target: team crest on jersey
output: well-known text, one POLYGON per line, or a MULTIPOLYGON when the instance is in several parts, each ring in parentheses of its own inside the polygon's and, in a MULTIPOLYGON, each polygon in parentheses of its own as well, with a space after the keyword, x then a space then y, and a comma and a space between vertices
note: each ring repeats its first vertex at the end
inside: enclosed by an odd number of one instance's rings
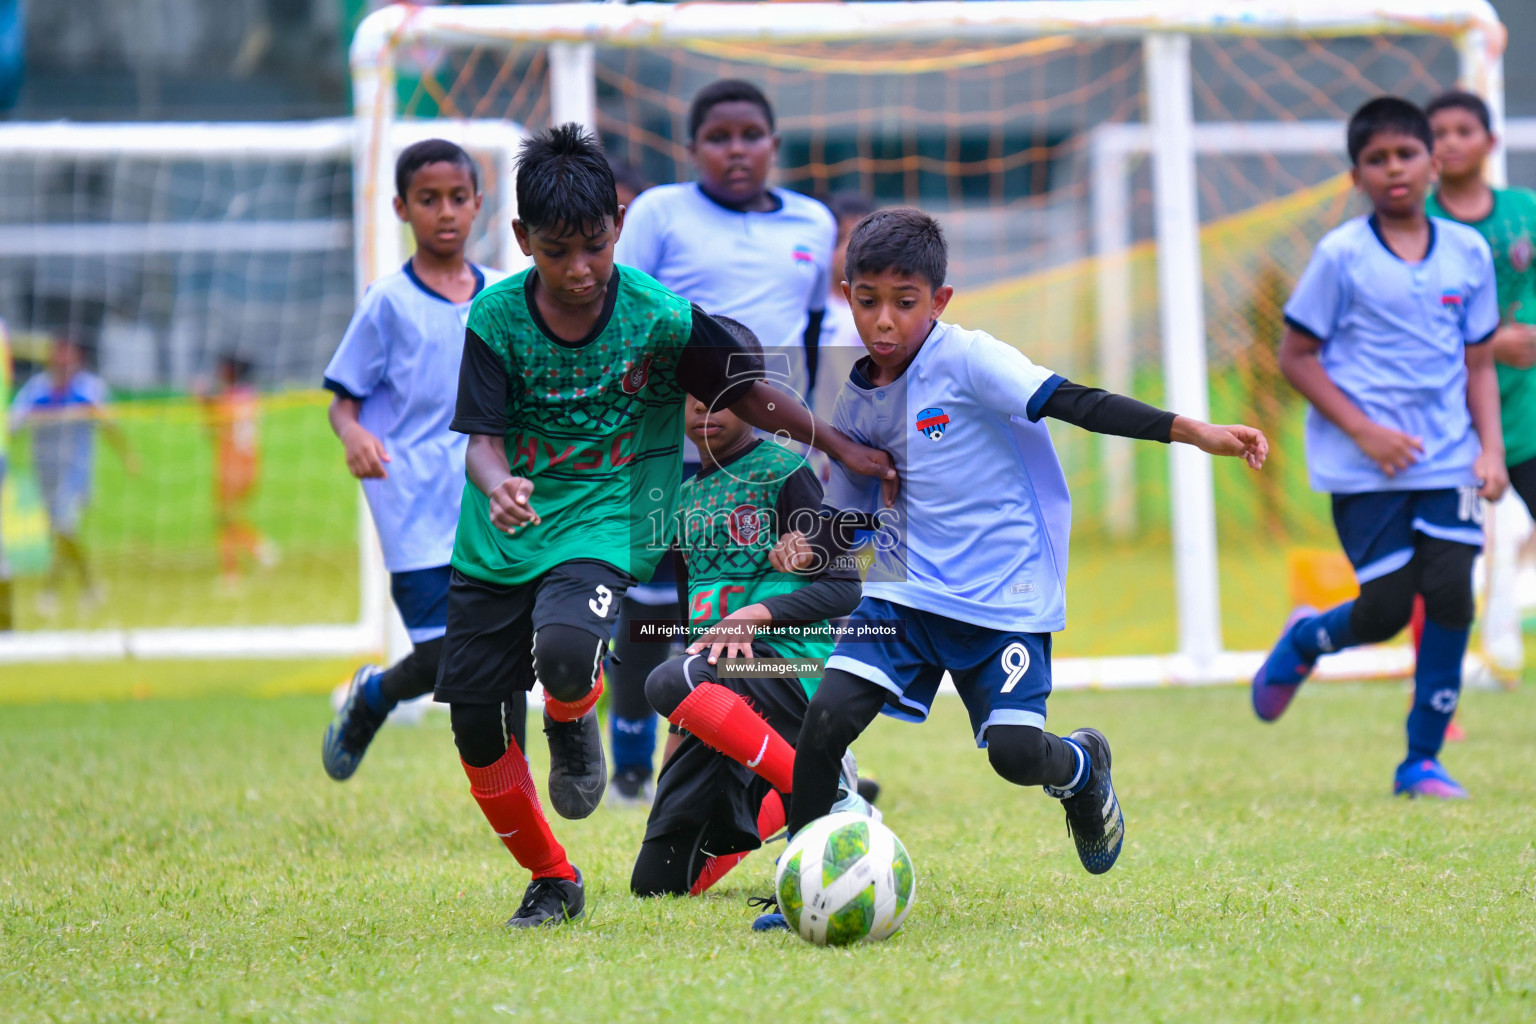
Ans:
POLYGON ((940 407, 933 407, 922 410, 918 415, 916 425, 930 440, 937 441, 943 437, 947 425, 950 421, 946 413, 940 407))
POLYGON ((1509 249, 1509 259, 1513 268, 1520 272, 1524 272, 1531 266, 1533 259, 1536 255, 1536 247, 1529 237, 1521 237, 1512 242, 1509 249))
POLYGON ((1441 305, 1447 307, 1461 307, 1463 304, 1462 296, 1458 293, 1453 291, 1444 291, 1441 297, 1441 305))
POLYGON ((815 260, 813 252, 808 246, 802 244, 797 246, 793 249, 792 256, 795 263, 800 264, 814 264, 815 260))
POLYGON ((647 385, 651 366, 651 356, 646 356, 643 360, 625 373, 621 384, 623 392, 629 395, 636 395, 647 385))
POLYGON ((732 510, 728 517, 728 525, 731 537, 736 544, 749 547, 757 544, 764 532, 763 513, 757 507, 745 502, 732 510))

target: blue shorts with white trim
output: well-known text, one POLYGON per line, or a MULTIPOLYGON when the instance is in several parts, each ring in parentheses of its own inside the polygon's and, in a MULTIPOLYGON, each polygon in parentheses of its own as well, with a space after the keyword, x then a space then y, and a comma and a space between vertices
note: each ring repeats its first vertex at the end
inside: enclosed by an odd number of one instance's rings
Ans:
POLYGON ((1332 495, 1332 513, 1339 538, 1361 584, 1382 577, 1405 566, 1413 556, 1416 533, 1481 549, 1483 541, 1483 504, 1475 486, 1429 490, 1385 491, 1332 495))
POLYGON ((444 636, 446 632, 448 596, 451 566, 444 566, 391 574, 391 592, 412 643, 421 643, 444 636))
POLYGON ((899 605, 877 598, 865 597, 848 619, 849 636, 859 636, 858 625, 902 622, 897 638, 870 642, 840 641, 826 665, 877 684, 891 693, 883 713, 917 723, 926 719, 944 672, 948 670, 967 710, 978 747, 986 747, 986 730, 993 725, 1024 725, 1043 729, 1046 717, 1046 701, 1051 691, 1051 634, 996 630, 899 605))

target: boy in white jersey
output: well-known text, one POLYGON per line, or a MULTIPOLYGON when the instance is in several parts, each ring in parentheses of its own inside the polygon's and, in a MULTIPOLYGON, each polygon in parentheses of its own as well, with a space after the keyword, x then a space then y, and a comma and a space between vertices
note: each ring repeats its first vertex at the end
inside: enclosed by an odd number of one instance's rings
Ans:
MULTIPOLYGON (((788 388, 804 398, 810 396, 810 357, 815 353, 826 300, 836 226, 831 212, 816 199, 768 185, 779 148, 772 105, 760 89, 746 81, 727 79, 710 83, 697 93, 689 110, 688 149, 697 171, 697 181, 655 186, 636 194, 615 250, 618 262, 643 271, 668 288, 715 314, 740 321, 758 338, 773 360, 789 364, 788 388)), ((629 624, 632 618, 684 618, 675 606, 668 560, 652 583, 626 594, 608 674, 612 692, 613 795, 624 802, 648 801, 656 719, 643 694, 646 676, 669 656, 669 644, 631 642, 629 624)), ((684 458, 694 469, 698 465, 690 450, 684 458)))
MULTIPOLYGON (((325 732, 321 758, 328 774, 339 782, 351 777, 390 710, 398 703, 433 691, 446 625, 449 573, 464 473, 466 436, 451 431, 466 322, 473 297, 506 275, 468 262, 463 251, 482 202, 476 165, 460 146, 433 138, 407 147, 397 160, 395 211, 412 228, 417 252, 398 270, 371 284, 325 372, 324 386, 333 393, 329 421, 344 446, 347 469, 361 481, 379 536, 393 596, 413 644, 413 652, 388 670, 365 664, 354 675, 344 704, 325 732)), ((520 740, 525 730, 525 706, 507 708, 507 725, 520 740)))
MULTIPOLYGON (((939 321, 953 290, 944 284, 948 253, 938 222, 916 209, 879 210, 862 221, 848 243, 844 288, 868 356, 856 365, 837 402, 834 425, 862 443, 891 452, 903 484, 894 508, 881 510, 879 494, 834 466, 825 501, 832 510, 872 513, 884 520, 863 597, 833 655, 807 712, 796 749, 789 827, 792 834, 829 810, 835 800, 840 757, 880 711, 916 722, 925 719, 943 673, 949 671, 969 713, 975 740, 999 775, 1018 785, 1040 785, 1063 802, 1081 862, 1093 874, 1110 870, 1121 849, 1125 824, 1111 784, 1109 743, 1094 729, 1080 729, 1064 738, 1043 731, 1051 684, 1051 633, 1065 626, 1064 591, 1070 512, 1068 489, 1042 416, 1053 416, 1097 432, 1193 444, 1210 453, 1241 457, 1257 469, 1268 454, 1266 437, 1254 427, 1210 425, 1064 380, 994 337, 939 321)), ((774 557, 801 565, 792 546, 774 557)))
POLYGON ((1288 329, 1279 354, 1282 372, 1312 405, 1305 427, 1309 468, 1313 489, 1331 493, 1334 524, 1360 583, 1360 596, 1325 612, 1298 607, 1252 683, 1252 704, 1262 721, 1278 720, 1322 653, 1389 639, 1408 625, 1416 596, 1423 596, 1425 620, 1415 671, 1415 700, 1407 722, 1408 755, 1395 772, 1394 793, 1459 799, 1467 794, 1437 761, 1444 735, 1459 698, 1462 664, 1474 611, 1471 570, 1482 541, 1481 498, 1497 499, 1508 485, 1492 339, 1500 325, 1492 252, 1474 228, 1426 213, 1425 201, 1436 170, 1430 121, 1418 107, 1394 96, 1363 105, 1350 120, 1347 139, 1355 183, 1371 202, 1373 214, 1348 221, 1321 240, 1284 313, 1288 329))

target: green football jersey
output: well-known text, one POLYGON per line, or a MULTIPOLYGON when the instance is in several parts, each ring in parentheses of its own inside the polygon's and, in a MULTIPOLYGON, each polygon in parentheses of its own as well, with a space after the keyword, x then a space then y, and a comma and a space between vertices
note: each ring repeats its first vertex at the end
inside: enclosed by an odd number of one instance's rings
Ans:
MULTIPOLYGON (((1499 304, 1503 319, 1536 325, 1536 268, 1532 268, 1536 250, 1536 191, 1513 189, 1493 189, 1493 208, 1487 217, 1467 224, 1481 233, 1489 243, 1493 255, 1499 304)), ((1536 367, 1524 369, 1499 364, 1495 367, 1499 379, 1506 461, 1510 466, 1536 457, 1536 367)), ((1429 214, 1455 220, 1442 206, 1436 192, 1427 202, 1429 214)))
MULTIPOLYGON (((751 450, 715 470, 695 477, 683 483, 679 511, 678 542, 687 563, 689 595, 689 626, 694 635, 740 608, 811 585, 813 579, 775 571, 768 558, 780 535, 795 528, 796 510, 781 500, 785 485, 795 473, 810 474, 802 456, 771 442, 759 441, 751 450)), ((823 623, 796 627, 794 632, 771 628, 761 630, 755 638, 771 647, 779 657, 793 659, 826 659, 835 645, 823 623)), ((820 678, 800 679, 808 697, 814 694, 820 678)))
MULTIPOLYGON (((507 535, 490 523, 488 497, 466 481, 451 565, 470 577, 504 586, 530 582, 561 563, 578 559, 601 559, 644 582, 668 549, 682 468, 684 380, 722 381, 723 348, 708 349, 695 339, 697 319, 715 325, 685 300, 637 270, 616 267, 604 312, 588 336, 574 343, 557 339, 544 323, 533 300, 534 269, 523 272, 482 290, 470 311, 454 430, 479 434, 503 433, 511 472, 534 482, 530 502, 542 521, 507 535)), ((721 328, 707 343, 737 344, 721 328)))

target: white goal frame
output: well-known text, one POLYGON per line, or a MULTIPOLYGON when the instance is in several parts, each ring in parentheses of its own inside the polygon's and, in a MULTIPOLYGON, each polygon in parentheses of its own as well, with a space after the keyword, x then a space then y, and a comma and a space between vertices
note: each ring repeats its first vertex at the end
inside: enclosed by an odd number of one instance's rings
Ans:
MULTIPOLYGON (((30 631, 0 632, 0 663, 125 658, 308 658, 385 652, 395 658, 409 652, 409 641, 390 600, 388 579, 370 515, 358 491, 359 615, 354 622, 338 624, 30 631)), ((357 152, 355 120, 342 118, 303 122, 225 123, 0 123, 0 151, 6 158, 69 159, 349 159, 357 152)), ((358 224, 333 220, 294 223, 221 225, 161 223, 81 225, 64 230, 45 224, 0 225, 0 255, 17 256, 102 252, 104 247, 126 252, 251 251, 359 251, 358 224)), ((485 213, 506 221, 515 216, 514 160, 523 129, 505 120, 439 120, 395 122, 389 135, 388 166, 393 167, 395 152, 419 140, 446 137, 473 152, 495 156, 502 209, 485 213)), ((500 258, 503 267, 518 267, 524 260, 510 231, 503 231, 500 258)), ((392 210, 382 233, 393 236, 398 251, 401 239, 392 210)), ((357 274, 357 297, 372 278, 357 274)))
MULTIPOLYGON (((360 285, 399 260, 388 236, 366 226, 387 223, 391 185, 382 140, 395 117, 395 60, 410 45, 487 45, 533 42, 548 43, 551 120, 596 125, 592 43, 634 47, 698 40, 792 43, 809 39, 879 41, 936 39, 992 41, 1058 34, 1141 40, 1144 45, 1153 177, 1163 366, 1169 408, 1200 419, 1209 415, 1189 48, 1190 35, 1447 35, 1457 38, 1461 84, 1487 99, 1498 127, 1503 123, 1503 27, 1488 0, 1108 0, 994 0, 986 3, 938 2, 829 3, 547 4, 492 7, 387 7, 366 18, 353 39, 351 58, 358 145, 357 157, 360 285)), ((1214 491, 1210 458, 1187 445, 1170 453, 1173 539, 1178 615, 1176 654, 1140 657, 1059 660, 1054 668, 1058 687, 1220 683, 1251 676, 1263 654, 1223 650, 1217 576, 1214 491)), ((1324 663, 1324 674, 1397 674, 1411 664, 1387 652, 1347 652, 1324 663)))

